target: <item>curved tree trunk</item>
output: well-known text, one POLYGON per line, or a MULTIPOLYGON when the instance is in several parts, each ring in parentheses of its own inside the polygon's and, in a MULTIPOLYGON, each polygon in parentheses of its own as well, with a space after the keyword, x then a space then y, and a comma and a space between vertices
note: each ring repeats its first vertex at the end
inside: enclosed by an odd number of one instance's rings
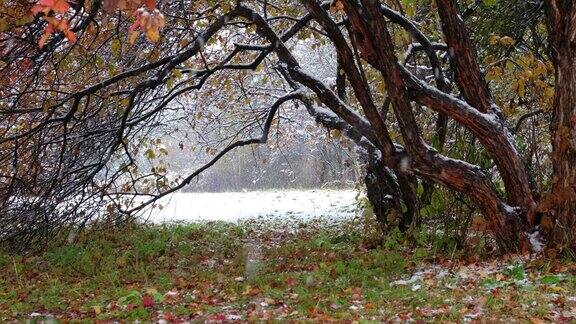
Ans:
POLYGON ((548 0, 545 7, 548 22, 550 51, 555 68, 556 89, 553 105, 551 129, 552 137, 552 153, 551 157, 553 166, 552 189, 551 195, 543 202, 541 209, 549 212, 551 222, 546 222, 549 231, 548 236, 550 247, 558 251, 572 250, 576 252, 576 61, 576 2, 565 0, 548 0))
POLYGON ((389 181, 382 162, 373 157, 369 157, 366 169, 366 174, 364 178, 366 189, 367 197, 371 205, 373 212, 380 227, 384 233, 388 231, 402 210, 402 204, 399 195, 398 188, 394 188, 389 181))
POLYGON ((404 173, 400 175, 396 175, 393 171, 386 167, 383 161, 374 154, 370 154, 368 158, 366 170, 366 175, 364 179, 367 192, 367 197, 371 204, 377 220, 384 233, 397 225, 401 232, 405 232, 413 225, 418 225, 419 216, 418 199, 416 192, 416 178, 404 173))
MULTIPOLYGON (((360 42, 360 47, 368 62, 372 62, 381 72, 399 124, 409 158, 409 162, 419 174, 427 176, 471 196, 487 215, 491 227, 503 250, 514 250, 525 241, 523 233, 524 223, 519 219, 520 209, 534 210, 534 205, 531 193, 527 184, 527 178, 523 165, 511 162, 506 166, 513 184, 516 180, 519 185, 511 185, 507 188, 511 191, 518 190, 525 193, 520 200, 527 201, 517 209, 510 209, 498 196, 490 182, 480 170, 469 170, 466 164, 443 157, 425 144, 420 135, 410 102, 405 94, 407 82, 395 56, 393 43, 383 20, 379 19, 380 15, 379 5, 367 0, 361 0, 365 11, 361 14, 354 5, 346 1, 344 6, 352 26, 360 42)), ((493 154, 501 156, 509 156, 511 160, 521 161, 504 127, 496 130, 492 128, 485 137, 485 146, 491 148, 491 144, 495 144, 493 154), (493 143, 490 137, 496 138, 493 143)), ((468 110, 475 114, 474 108, 468 110)), ((434 105, 440 101, 436 98, 434 105)), ((444 96, 439 90, 437 94, 444 96)), ((426 106, 433 107, 429 102, 426 106)), ((463 122, 467 118, 460 118, 463 122)))
MULTIPOLYGON (((359 114, 344 102, 322 82, 302 70, 298 62, 263 18, 245 7, 239 7, 240 14, 257 23, 259 33, 273 44, 277 44, 275 51, 287 72, 289 78, 314 92, 318 99, 339 118, 348 124, 381 152, 383 162, 398 175, 399 183, 406 171, 423 178, 430 179, 470 196, 485 213, 493 231, 503 250, 515 250, 524 241, 525 219, 519 218, 534 207, 530 190, 523 190, 526 177, 524 167, 517 167, 516 163, 506 166, 509 175, 506 188, 509 194, 527 203, 508 205, 499 195, 490 179, 477 166, 442 155, 425 143, 412 110, 411 102, 415 101, 443 114, 464 126, 482 140, 482 144, 494 155, 507 157, 513 160, 520 159, 505 126, 496 111, 484 112, 455 97, 425 83, 398 64, 391 37, 381 16, 380 3, 366 0, 360 2, 343 1, 345 14, 349 18, 351 41, 360 49, 360 57, 380 71, 401 132, 404 147, 395 144, 392 140, 386 124, 377 109, 369 86, 358 69, 357 63, 349 44, 337 25, 322 6, 313 0, 303 0, 303 4, 312 16, 324 30, 336 48, 340 63, 364 116, 359 114)), ((410 185, 410 190, 402 192, 411 192, 415 187, 410 185)))

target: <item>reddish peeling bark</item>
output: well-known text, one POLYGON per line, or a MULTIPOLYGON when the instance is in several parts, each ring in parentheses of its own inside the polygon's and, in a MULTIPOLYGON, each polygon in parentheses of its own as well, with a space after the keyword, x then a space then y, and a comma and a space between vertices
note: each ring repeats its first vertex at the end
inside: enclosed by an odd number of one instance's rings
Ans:
MULTIPOLYGON (((375 66, 380 69, 387 87, 387 93, 391 100, 406 146, 414 170, 448 186, 471 196, 475 201, 486 213, 492 228, 504 248, 511 249, 520 239, 522 235, 520 231, 521 225, 515 214, 506 208, 494 190, 492 186, 479 169, 470 170, 466 164, 443 157, 438 153, 430 149, 423 141, 420 135, 407 92, 408 86, 405 75, 395 56, 393 43, 384 21, 381 17, 379 4, 369 0, 362 0, 363 13, 352 3, 346 0, 344 6, 355 34, 355 39, 360 40, 359 47, 368 62, 376 62, 375 66)), ((512 146, 508 155, 517 154, 512 146)), ((483 128, 494 131, 494 127, 487 126, 483 128)), ((501 132, 502 138, 505 133, 501 132)), ((503 149, 509 148, 504 145, 503 149)))
POLYGON ((441 25, 448 49, 448 53, 450 57, 450 61, 456 82, 459 89, 468 103, 479 110, 485 113, 491 111, 491 96, 487 85, 480 71, 479 65, 476 60, 477 56, 471 42, 463 20, 460 17, 460 13, 455 0, 437 0, 438 12, 441 19, 441 25))
MULTIPOLYGON (((512 250, 519 246, 523 235, 524 224, 519 215, 519 208, 511 208, 499 196, 489 178, 476 166, 444 156, 426 144, 421 135, 412 108, 412 101, 416 101, 456 121, 484 140, 483 143, 491 153, 519 158, 505 127, 492 113, 483 113, 469 104, 448 93, 449 89, 436 89, 417 79, 398 62, 394 52, 394 46, 382 15, 380 3, 369 0, 342 2, 348 21, 349 40, 344 34, 322 6, 313 0, 303 0, 304 5, 312 17, 324 30, 336 49, 340 66, 365 116, 359 115, 331 90, 313 76, 305 73, 300 69, 297 61, 264 19, 247 8, 241 7, 237 9, 241 15, 255 22, 258 27, 257 31, 271 43, 276 44, 275 51, 291 79, 314 92, 321 102, 362 134, 381 151, 384 164, 396 173, 402 193, 411 196, 402 198, 406 202, 415 197, 414 175, 440 183, 470 196, 485 213, 493 231, 503 249, 512 250), (359 61, 350 47, 349 41, 357 48, 362 58, 381 72, 391 104, 402 133, 404 148, 399 147, 392 142, 384 120, 375 105, 370 88, 363 76, 359 61)), ((513 181, 521 180, 526 175, 514 168, 509 173, 514 174, 513 181)), ((410 205, 417 211, 419 202, 415 198, 410 205)), ((338 82, 342 87, 342 78, 338 82)))
POLYGON ((545 5, 549 34, 549 44, 555 70, 556 87, 553 105, 551 129, 552 137, 552 152, 551 157, 553 165, 552 193, 541 205, 541 209, 550 213, 551 222, 542 225, 549 225, 549 235, 550 247, 560 251, 571 250, 576 252, 576 60, 576 2, 569 0, 546 0, 545 5))
MULTIPOLYGON (((482 113, 489 113, 503 125, 497 108, 494 104, 486 82, 477 62, 477 56, 473 45, 470 40, 465 24, 461 17, 455 0, 438 0, 437 2, 442 28, 448 47, 448 52, 458 88, 467 102, 482 113)), ((490 137, 478 138, 489 150, 504 181, 507 190, 508 200, 512 205, 520 207, 525 211, 527 220, 530 225, 534 225, 534 218, 536 207, 525 166, 511 141, 511 137, 505 126, 498 131, 499 140, 490 137)))
MULTIPOLYGON (((377 23, 381 23, 376 11, 381 9, 378 3, 363 3, 363 8, 373 7, 373 14, 370 18, 363 16, 352 1, 344 1, 345 10, 354 30, 353 37, 357 42, 363 58, 372 65, 382 71, 387 83, 388 93, 398 88, 397 100, 402 108, 410 105, 405 96, 410 96, 414 100, 455 120, 470 130, 482 143, 495 161, 505 184, 509 202, 523 210, 523 215, 529 224, 533 224, 536 207, 530 187, 526 170, 509 132, 495 109, 476 60, 476 56, 468 37, 464 23, 458 16, 453 0, 444 0, 445 32, 451 35, 446 37, 453 52, 452 65, 458 75, 457 83, 471 107, 464 107, 454 97, 438 93, 427 87, 400 68, 392 50, 393 46, 391 39, 381 40, 388 32, 385 27, 381 27, 382 32, 373 33, 377 23), (388 54, 381 56, 387 50, 388 54), (469 108, 476 111, 471 113, 469 108)), ((417 131, 405 130, 405 142, 418 143, 421 139, 417 131)), ((412 121, 407 121, 408 128, 412 127, 412 121)), ((401 113, 407 109, 399 109, 401 113)))

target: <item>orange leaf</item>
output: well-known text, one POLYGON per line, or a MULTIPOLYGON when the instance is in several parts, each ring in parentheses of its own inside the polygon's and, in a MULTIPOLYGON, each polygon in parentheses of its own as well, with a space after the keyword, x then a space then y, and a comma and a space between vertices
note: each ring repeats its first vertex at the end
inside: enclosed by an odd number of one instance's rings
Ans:
POLYGON ((37 4, 33 6, 31 10, 34 15, 42 12, 46 15, 52 11, 63 14, 67 12, 70 8, 70 6, 66 0, 39 0, 37 4))
POLYGON ((143 0, 144 4, 149 8, 151 9, 155 9, 156 7, 156 1, 154 0, 143 0))
POLYGON ((48 39, 50 35, 51 34, 48 34, 44 33, 40 38, 38 41, 38 44, 40 48, 43 48, 48 39))
POLYGON ((67 38, 69 42, 74 43, 78 40, 77 39, 76 34, 69 29, 65 31, 64 30, 64 34, 66 38, 67 38))
POLYGON ((54 1, 54 5, 52 7, 53 10, 58 13, 66 13, 70 8, 70 6, 66 0, 52 0, 54 1))
POLYGON ((130 31, 128 39, 130 44, 134 44, 139 35, 139 31, 130 31))
POLYGON ((40 38, 38 42, 39 47, 42 48, 45 44, 50 36, 54 33, 54 28, 52 24, 48 24, 50 25, 47 25, 42 36, 40 38))
POLYGON ((42 6, 37 4, 32 7, 31 12, 34 14, 32 15, 36 15, 40 13, 48 14, 50 10, 48 7, 42 6))
POLYGON ((55 0, 41 0, 37 2, 39 3, 38 4, 42 6, 49 7, 50 7, 54 6, 55 2, 55 0))

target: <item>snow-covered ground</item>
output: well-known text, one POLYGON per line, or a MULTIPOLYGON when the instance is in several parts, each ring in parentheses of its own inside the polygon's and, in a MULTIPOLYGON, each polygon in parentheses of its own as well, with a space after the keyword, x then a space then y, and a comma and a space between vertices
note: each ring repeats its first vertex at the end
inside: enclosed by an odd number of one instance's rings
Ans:
POLYGON ((163 206, 161 210, 155 210, 147 217, 151 221, 157 223, 161 222, 214 220, 235 221, 261 217, 272 218, 295 218, 300 219, 353 217, 356 211, 356 199, 357 191, 353 190, 295 190, 289 191, 232 192, 220 193, 176 193, 160 201, 163 206))

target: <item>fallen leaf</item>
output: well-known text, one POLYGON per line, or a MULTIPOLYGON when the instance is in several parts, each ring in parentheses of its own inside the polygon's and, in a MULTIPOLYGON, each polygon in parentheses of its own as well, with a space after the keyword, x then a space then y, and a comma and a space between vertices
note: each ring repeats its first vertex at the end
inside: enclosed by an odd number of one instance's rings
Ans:
POLYGON ((154 307, 154 300, 152 296, 148 294, 147 294, 142 297, 142 303, 145 308, 149 308, 154 307))
POLYGON ((533 324, 543 324, 546 322, 538 318, 532 317, 531 319, 530 317, 530 322, 533 324))

